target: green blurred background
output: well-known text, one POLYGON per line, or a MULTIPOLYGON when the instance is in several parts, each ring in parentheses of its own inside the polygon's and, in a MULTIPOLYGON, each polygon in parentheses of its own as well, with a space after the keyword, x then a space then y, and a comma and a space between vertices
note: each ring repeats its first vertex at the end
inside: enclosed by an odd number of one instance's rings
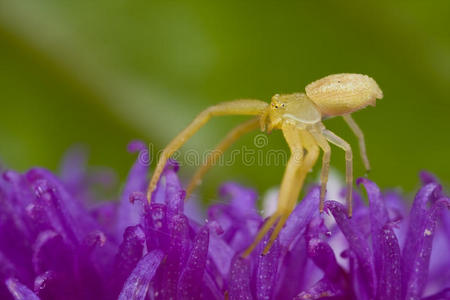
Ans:
MULTIPOLYGON (((399 187, 411 192, 418 184, 417 172, 422 169, 430 170, 439 176, 443 182, 450 182, 449 136, 450 128, 450 1, 233 1, 136 1, 114 0, 81 1, 65 0, 0 0, 0 161, 9 167, 24 170, 36 164, 56 170, 65 151, 74 144, 83 143, 90 149, 90 164, 94 166, 105 165, 116 169, 122 181, 135 157, 125 152, 127 141, 138 138, 153 144, 155 150, 161 149, 201 110, 212 104, 237 98, 258 98, 268 101, 273 94, 301 91, 309 82, 332 73, 348 72, 368 74, 377 80, 385 96, 377 105, 353 114, 366 136, 369 156, 373 169, 369 177, 384 187, 399 187)), ((245 167, 241 163, 214 169, 207 177, 201 189, 206 199, 213 197, 220 182, 233 179, 257 188, 261 192, 279 183, 284 169, 281 165, 245 167)), ((241 117, 222 117, 212 121, 182 149, 209 150, 241 117)), ((357 142, 341 119, 325 120, 326 126, 352 143, 357 154, 357 142)), ((278 131, 272 134, 267 149, 287 149, 278 131)), ((342 171, 344 167, 344 154, 338 149, 333 147, 332 165, 342 171)), ((355 160, 355 178, 365 173, 358 153, 355 160)), ((250 134, 234 147, 252 147, 254 134, 250 134)), ((182 167, 181 174, 185 181, 194 172, 193 167, 182 167)), ((318 175, 311 175, 309 181, 315 181, 318 175)))

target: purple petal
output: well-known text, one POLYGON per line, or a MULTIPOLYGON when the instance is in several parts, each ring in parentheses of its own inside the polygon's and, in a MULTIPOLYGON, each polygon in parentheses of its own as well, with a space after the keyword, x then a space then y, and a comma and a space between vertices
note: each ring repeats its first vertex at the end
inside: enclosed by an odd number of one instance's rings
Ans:
POLYGON ((302 289, 304 280, 308 275, 304 273, 307 260, 307 253, 305 237, 303 236, 296 240, 289 251, 282 257, 282 266, 279 271, 277 288, 276 299, 291 299, 299 293, 302 289))
POLYGON ((42 227, 46 226, 52 230, 64 236, 65 240, 69 241, 75 245, 79 244, 81 237, 76 236, 78 235, 73 231, 78 229, 73 218, 70 215, 67 209, 62 203, 59 195, 52 185, 51 187, 48 181, 44 180, 38 180, 34 183, 34 187, 36 195, 36 201, 33 207, 33 215, 42 217, 44 225, 42 227))
POLYGON ((406 218, 408 212, 407 203, 400 194, 396 191, 389 191, 384 193, 384 200, 388 211, 389 219, 392 221, 398 221, 402 220, 406 218))
POLYGON ((85 190, 87 185, 87 174, 86 170, 87 160, 87 152, 85 148, 81 146, 75 146, 67 151, 64 157, 61 165, 60 174, 61 179, 65 185, 72 195, 77 195, 81 191, 85 190))
POLYGON ((364 279, 363 281, 369 293, 369 297, 374 297, 376 290, 376 284, 375 282, 376 278, 372 256, 370 248, 362 233, 358 229, 358 228, 353 222, 353 220, 348 218, 346 213, 346 208, 338 202, 334 201, 326 201, 325 206, 327 210, 331 211, 340 229, 345 236, 350 246, 350 248, 355 254, 358 261, 358 265, 361 270, 364 279))
POLYGON ((235 215, 251 217, 254 217, 258 215, 256 208, 256 201, 258 197, 257 192, 253 189, 247 188, 233 182, 228 182, 220 186, 219 193, 220 197, 230 198, 229 205, 230 208, 235 215))
POLYGON ((256 275, 256 299, 272 299, 276 287, 276 283, 279 264, 281 253, 279 239, 276 239, 269 251, 266 255, 262 255, 262 252, 269 239, 269 233, 266 237, 263 243, 258 246, 258 253, 261 254, 257 256, 256 275))
POLYGON ((228 204, 218 204, 211 206, 208 212, 209 218, 218 222, 224 230, 225 232, 222 238, 228 243, 231 248, 237 252, 241 252, 248 246, 249 242, 255 235, 262 221, 261 215, 260 217, 255 206, 257 198, 256 192, 252 189, 247 188, 235 183, 227 183, 222 185, 218 193, 223 197, 230 198, 225 200, 228 204))
POLYGON ((5 171, 2 175, 3 179, 10 184, 11 189, 12 193, 11 194, 12 198, 11 201, 19 210, 18 212, 23 209, 33 201, 33 195, 25 176, 22 175, 14 171, 8 170, 10 171, 5 171))
MULTIPOLYGON (((433 247, 430 259, 429 268, 428 282, 424 292, 424 294, 430 294, 430 292, 435 292, 445 287, 449 286, 450 278, 450 256, 448 255, 450 252, 450 235, 445 232, 442 227, 443 224, 440 221, 440 225, 436 230, 433 240, 433 247)), ((443 211, 443 218, 445 221, 445 216, 450 216, 449 212, 443 211)))
POLYGON ((103 276, 110 274, 109 270, 105 269, 107 265, 104 260, 113 256, 111 249, 105 249, 106 237, 101 231, 92 231, 82 240, 81 244, 78 248, 76 263, 76 273, 79 278, 79 285, 82 287, 81 292, 83 293, 82 298, 88 298, 99 299, 106 292, 103 284, 103 276))
POLYGON ((99 224, 101 228, 105 228, 110 235, 114 235, 116 229, 117 209, 117 203, 110 201, 104 202, 96 205, 91 208, 91 214, 94 218, 99 224))
POLYGON ((60 228, 55 228, 58 232, 64 234, 75 243, 79 243, 89 231, 96 229, 97 225, 95 221, 83 206, 82 203, 70 195, 61 182, 50 172, 43 169, 36 168, 26 172, 26 177, 34 187, 37 198, 46 203, 52 215, 50 220, 54 226, 58 226, 60 228))
POLYGON ((338 291, 343 294, 345 289, 347 289, 348 284, 345 272, 343 270, 338 264, 333 250, 329 244, 325 240, 330 233, 326 227, 325 227, 323 218, 315 217, 309 225, 307 235, 306 233, 308 244, 308 255, 312 260, 316 266, 324 272, 322 280, 316 283, 316 285, 320 286, 324 283, 329 283, 336 292, 338 291))
MULTIPOLYGON (((437 223, 439 221, 443 208, 450 208, 450 201, 446 198, 442 198, 436 201, 427 213, 422 217, 426 220, 420 223, 422 226, 420 231, 414 230, 415 233, 419 233, 421 234, 413 239, 417 242, 414 248, 409 249, 405 248, 404 251, 404 257, 406 252, 411 260, 403 260, 403 279, 405 290, 406 288, 405 295, 407 299, 419 299, 421 296, 426 285, 428 277, 428 269, 432 247, 432 243, 437 223)), ((411 224, 409 228, 417 226, 415 224, 411 224)))
POLYGON ((148 154, 148 150, 142 142, 136 141, 129 144, 129 149, 135 151, 140 151, 138 156, 134 164, 129 172, 125 187, 124 187, 117 213, 117 225, 116 234, 119 241, 125 229, 129 226, 133 226, 139 224, 142 213, 139 209, 139 207, 130 203, 130 196, 135 192, 145 193, 147 184, 148 164, 143 161, 143 155, 148 154))
POLYGON ((419 174, 419 176, 424 186, 425 185, 431 183, 439 183, 439 182, 435 176, 431 173, 426 171, 421 171, 419 174))
POLYGON ((83 241, 80 253, 82 253, 92 262, 92 266, 100 272, 104 273, 105 276, 111 271, 112 263, 112 258, 117 252, 117 244, 111 242, 107 237, 105 233, 99 230, 95 230, 87 234, 87 235, 83 241))
POLYGON ((446 300, 450 299, 450 287, 448 287, 437 293, 429 296, 425 298, 422 298, 422 300, 446 300))
POLYGON ((195 197, 191 197, 188 201, 184 201, 184 208, 183 212, 190 220, 194 222, 201 223, 205 220, 205 212, 203 204, 201 203, 199 198, 195 197))
POLYGON ((401 253, 399 244, 391 224, 388 223, 379 231, 376 237, 376 243, 378 244, 380 253, 379 279, 377 297, 379 299, 390 299, 394 300, 401 299, 401 253))
POLYGON ((165 203, 167 206, 169 214, 177 214, 183 211, 184 204, 185 192, 178 178, 177 173, 179 166, 175 160, 169 159, 164 169, 160 179, 154 192, 152 196, 152 202, 157 203, 165 203))
POLYGON ((319 195, 320 191, 319 187, 313 187, 309 192, 304 198, 296 207, 287 220, 286 224, 284 228, 280 234, 280 243, 283 248, 288 249, 294 243, 296 239, 300 238, 304 233, 308 223, 309 224, 313 217, 317 215, 319 210, 318 206, 319 204, 319 195))
MULTIPOLYGON (((415 198, 413 204, 411 208, 409 220, 410 224, 408 234, 408 236, 416 237, 421 236, 417 233, 422 229, 419 225, 425 223, 425 216, 428 210, 427 203, 432 202, 436 199, 437 194, 439 193, 441 188, 439 184, 435 183, 429 183, 420 189, 415 198)), ((407 239, 405 247, 415 244, 415 241, 411 239, 407 239)))
POLYGON ((73 274, 74 270, 73 260, 74 261, 73 251, 63 240, 62 236, 52 231, 43 231, 38 236, 33 247, 33 256, 32 260, 35 273, 39 274, 49 270, 67 274, 65 275, 73 274))
POLYGON ((362 183, 366 189, 369 201, 370 213, 371 236, 372 238, 372 247, 374 255, 374 263, 376 271, 378 278, 380 278, 380 268, 382 264, 381 258, 382 254, 380 249, 379 232, 388 221, 388 214, 383 200, 379 189, 377 185, 371 181, 365 178, 359 178, 356 182, 358 185, 362 183))
POLYGON ((27 219, 30 220, 27 216, 25 208, 20 204, 15 189, 11 187, 11 184, 4 181, 5 173, 0 179, 0 250, 2 251, 0 259, 9 261, 15 266, 16 272, 14 275, 27 284, 31 283, 32 278, 31 253, 31 246, 33 235, 31 232, 32 223, 27 224, 27 219))
POLYGON ((203 292, 203 299, 211 299, 222 300, 224 297, 224 295, 217 285, 217 284, 213 279, 209 272, 205 272, 203 277, 203 281, 204 285, 202 292, 203 292))
POLYGON ((251 277, 250 272, 250 260, 241 258, 239 255, 236 255, 231 265, 230 275, 229 282, 229 300, 240 299, 254 299, 251 292, 250 279, 251 277))
POLYGON ((18 270, 14 265, 0 250, 0 299, 9 299, 11 298, 10 293, 6 286, 5 286, 3 282, 5 278, 13 277, 20 278, 25 277, 21 274, 26 273, 28 273, 26 269, 24 271, 22 266, 21 269, 23 270, 18 270))
POLYGON ((162 298, 169 299, 175 299, 178 292, 178 282, 181 272, 181 268, 186 262, 188 257, 189 239, 189 226, 187 218, 183 215, 175 215, 169 223, 170 243, 166 258, 162 266, 161 282, 160 293, 162 298))
POLYGON ((145 243, 145 234, 140 226, 131 226, 125 229, 123 236, 123 240, 116 255, 113 268, 113 272, 115 276, 112 277, 111 284, 112 282, 113 295, 117 296, 126 279, 130 274, 135 267, 138 262, 141 258, 143 254, 145 243))
POLYGON ((230 269, 230 263, 232 259, 236 252, 221 238, 214 233, 212 233, 210 237, 209 246, 209 255, 216 266, 221 276, 226 277, 230 269))
POLYGON ((226 204, 216 204, 209 207, 208 214, 209 219, 219 224, 223 231, 222 240, 227 243, 230 248, 235 252, 242 252, 248 245, 250 240, 253 239, 262 220, 260 216, 248 215, 248 212, 240 212, 226 204))
POLYGON ((337 281, 340 277, 337 275, 342 275, 340 268, 337 263, 334 253, 331 247, 325 242, 317 238, 314 238, 309 240, 308 248, 308 252, 309 256, 318 267, 324 271, 324 277, 331 281, 337 281))
POLYGON ((149 205, 145 205, 144 215, 143 219, 144 223, 144 229, 146 236, 147 247, 149 251, 156 249, 160 249, 167 250, 170 238, 170 236, 167 221, 167 208, 165 204, 156 203, 152 203, 149 205))
POLYGON ((127 147, 127 151, 131 153, 138 152, 143 151, 141 150, 146 150, 147 148, 146 144, 142 141, 138 140, 134 140, 129 143, 128 143, 127 147))
POLYGON ((409 224, 403 249, 402 256, 402 278, 403 282, 402 287, 402 292, 405 296, 407 288, 407 283, 414 267, 413 263, 417 257, 419 253, 421 245, 421 240, 423 240, 423 235, 428 212, 427 205, 428 202, 432 202, 440 188, 437 183, 429 183, 421 188, 415 197, 409 216, 409 224))
POLYGON ((326 279, 322 279, 306 291, 302 292, 293 298, 296 300, 322 299, 326 299, 330 298, 335 299, 349 299, 346 297, 344 297, 344 292, 335 287, 333 283, 326 279))
POLYGON ((369 295, 370 291, 368 290, 364 274, 362 269, 359 265, 358 260, 354 252, 349 249, 342 251, 341 256, 343 258, 347 258, 349 261, 349 276, 353 293, 356 296, 353 298, 358 299, 364 300, 375 299, 375 297, 369 295))
POLYGON ((190 254, 185 267, 180 276, 178 284, 178 299, 199 299, 200 297, 202 280, 204 274, 208 250, 209 238, 209 230, 205 225, 198 233, 194 241, 193 249, 190 254))
POLYGON ((14 277, 16 272, 14 264, 0 251, 0 278, 14 277))
POLYGON ((161 262, 163 257, 163 253, 159 250, 154 250, 142 258, 137 265, 126 281, 120 294, 118 298, 119 300, 140 299, 144 300, 146 296, 150 283, 154 276, 161 262))
POLYGON ((165 201, 167 205, 169 210, 175 214, 183 212, 184 207, 185 191, 182 187, 175 170, 177 168, 167 168, 164 175, 165 177, 165 190, 166 196, 165 201))
POLYGON ((36 295, 43 299, 65 299, 70 300, 81 299, 82 297, 83 290, 77 286, 73 278, 67 277, 63 274, 52 271, 47 271, 44 273, 39 275, 35 278, 34 285, 34 291, 36 295))
POLYGON ((368 196, 369 203, 370 209, 370 217, 372 230, 372 234, 377 233, 388 221, 388 216, 386 208, 379 189, 377 185, 373 182, 365 178, 359 178, 356 182, 358 185, 363 184, 367 192, 368 196))
POLYGON ((14 278, 8 278, 5 282, 5 283, 7 287, 14 299, 19 300, 39 300, 39 297, 32 291, 27 287, 14 278))

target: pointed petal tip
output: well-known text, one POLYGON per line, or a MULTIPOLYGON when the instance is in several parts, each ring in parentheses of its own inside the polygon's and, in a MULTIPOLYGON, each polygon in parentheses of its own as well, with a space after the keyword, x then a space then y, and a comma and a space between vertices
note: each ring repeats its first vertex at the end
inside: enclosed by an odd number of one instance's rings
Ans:
POLYGON ((379 188, 376 183, 367 178, 363 177, 359 177, 356 181, 356 183, 358 186, 362 184, 366 189, 369 193, 369 191, 378 192, 378 193, 380 192, 379 188))
POLYGON ((127 146, 127 150, 129 153, 133 153, 141 151, 147 149, 147 148, 146 144, 142 141, 138 140, 133 140, 135 141, 131 141, 127 146))
POLYGON ((163 172, 165 172, 169 170, 173 170, 174 172, 178 172, 180 166, 179 165, 178 161, 174 159, 170 158, 168 160, 166 164, 163 172))
POLYGON ((143 203, 146 201, 146 195, 142 192, 132 192, 129 196, 129 201, 132 205, 133 204, 137 201, 143 203))
POLYGON ((206 220, 206 225, 210 231, 214 232, 215 234, 219 236, 223 234, 225 232, 223 228, 218 222, 214 220, 212 221, 206 220))
POLYGON ((419 177, 422 183, 423 184, 425 185, 429 183, 439 183, 439 182, 435 175, 430 172, 425 170, 421 170, 419 173, 419 177))
POLYGON ((355 183, 359 186, 361 184, 367 181, 370 181, 366 178, 364 177, 360 177, 358 178, 357 178, 355 183))
POLYGON ((107 238, 105 234, 101 231, 99 230, 95 230, 93 231, 88 233, 84 241, 85 245, 90 248, 98 247, 103 247, 107 240, 107 238))

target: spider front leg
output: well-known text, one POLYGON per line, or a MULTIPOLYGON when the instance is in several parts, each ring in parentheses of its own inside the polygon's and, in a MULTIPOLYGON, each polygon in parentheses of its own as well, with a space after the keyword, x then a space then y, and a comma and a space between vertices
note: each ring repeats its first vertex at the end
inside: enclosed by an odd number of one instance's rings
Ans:
POLYGON ((307 174, 316 161, 318 154, 318 148, 308 133, 301 131, 294 126, 290 125, 284 125, 282 129, 285 138, 288 143, 291 150, 291 156, 289 160, 284 174, 279 193, 277 210, 269 219, 260 230, 252 244, 246 250, 243 254, 243 257, 247 257, 263 238, 273 225, 277 222, 276 226, 270 237, 270 238, 263 251, 263 254, 267 254, 293 209, 303 184, 305 178, 307 174), (303 157, 304 146, 308 153, 303 157))
POLYGON ((357 138, 358 140, 360 150, 361 158, 362 158, 367 174, 370 170, 370 163, 367 154, 365 140, 363 132, 351 116, 350 114, 345 114, 347 115, 343 115, 343 117, 345 121, 349 126, 357 138))
POLYGON ((147 190, 147 199, 150 204, 152 195, 152 194, 156 187, 157 183, 167 161, 173 153, 177 150, 197 131, 213 116, 228 115, 260 115, 264 113, 268 105, 267 103, 259 100, 237 100, 218 104, 207 109, 202 112, 180 133, 176 136, 162 152, 152 177, 147 190))
POLYGON ((197 186, 201 183, 202 178, 211 167, 216 164, 221 155, 238 139, 243 135, 258 128, 260 125, 260 118, 258 117, 249 120, 239 125, 229 132, 227 135, 218 145, 208 156, 206 160, 200 168, 196 172, 190 182, 186 190, 186 199, 188 199, 195 188, 197 186))
MULTIPOLYGON (((300 162, 300 166, 292 177, 286 179, 286 187, 281 186, 279 202, 283 202, 281 192, 284 189, 289 191, 286 202, 287 202, 287 209, 283 208, 280 213, 280 219, 271 235, 269 241, 263 251, 263 255, 267 254, 294 208, 301 190, 303 186, 306 176, 316 163, 319 153, 319 149, 316 143, 310 134, 306 131, 302 130, 300 134, 301 141, 306 151, 306 155, 300 162)), ((285 182, 285 178, 283 178, 283 183, 285 182)), ((295 155, 293 159, 296 159, 295 155)))
POLYGON ((345 151, 346 169, 346 185, 347 183, 346 199, 348 207, 348 216, 351 217, 352 215, 352 197, 353 175, 353 156, 351 146, 344 140, 332 132, 326 129, 322 129, 322 133, 327 140, 332 143, 339 147, 345 151))

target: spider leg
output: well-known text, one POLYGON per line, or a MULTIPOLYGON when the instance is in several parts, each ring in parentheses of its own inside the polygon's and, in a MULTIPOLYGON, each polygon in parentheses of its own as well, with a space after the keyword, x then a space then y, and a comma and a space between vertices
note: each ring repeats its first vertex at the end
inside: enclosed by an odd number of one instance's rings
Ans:
POLYGON ((251 245, 244 252, 243 257, 247 257, 263 238, 277 220, 276 227, 272 233, 268 242, 263 250, 263 254, 267 254, 277 237, 295 206, 296 201, 300 192, 307 174, 317 160, 318 152, 318 147, 314 140, 308 132, 301 130, 290 124, 285 124, 282 128, 283 134, 291 150, 291 155, 284 174, 279 193, 277 210, 264 225, 251 245), (303 157, 304 148, 308 153, 303 157))
MULTIPOLYGON (((279 199, 279 204, 281 203, 278 208, 280 216, 280 219, 270 237, 270 238, 263 251, 263 255, 267 254, 294 208, 308 172, 312 169, 316 162, 319 154, 319 148, 313 137, 306 131, 302 130, 300 132, 300 140, 306 150, 306 156, 300 161, 295 155, 290 158, 295 160, 294 164, 295 173, 291 173, 291 176, 284 176, 282 184, 279 199), (282 194, 284 190, 287 194, 282 194)), ((303 149, 297 148, 296 151, 300 150, 303 151, 303 149)), ((287 169, 285 174, 289 173, 287 169)))
POLYGON ((326 138, 319 132, 315 130, 311 130, 310 132, 313 136, 319 146, 323 151, 322 163, 321 178, 321 186, 320 197, 319 210, 321 214, 324 209, 324 202, 326 190, 328 179, 330 163, 331 149, 329 144, 326 138))
POLYGON ((227 135, 208 156, 202 166, 197 170, 186 189, 186 199, 188 199, 195 187, 201 183, 201 179, 210 168, 217 163, 217 161, 224 152, 228 148, 239 138, 243 135, 249 132, 258 128, 260 124, 259 118, 253 118, 239 125, 230 131, 227 135))
POLYGON ((359 144, 360 152, 366 171, 367 172, 369 172, 371 168, 370 167, 370 163, 367 154, 365 141, 363 132, 351 116, 350 114, 345 114, 347 115, 343 115, 343 117, 345 121, 358 139, 359 144))
POLYGON ((277 209, 276 211, 269 219, 259 231, 256 237, 250 246, 245 251, 242 256, 247 257, 259 243, 277 220, 280 220, 277 222, 285 222, 284 217, 290 213, 290 200, 293 188, 295 188, 295 184, 294 180, 302 164, 303 158, 303 148, 298 129, 292 124, 285 124, 282 128, 283 135, 288 144, 291 151, 291 155, 287 164, 283 177, 278 198, 277 209))
POLYGON ((280 217, 278 210, 264 223, 264 224, 262 228, 259 230, 257 235, 251 245, 246 249, 242 255, 243 258, 247 258, 250 254, 259 243, 264 237, 266 234, 278 220, 280 217))
POLYGON ((208 108, 202 112, 181 132, 170 142, 162 152, 152 177, 147 190, 147 199, 150 204, 151 201, 151 197, 166 163, 170 156, 178 149, 213 116, 230 115, 260 115, 264 113, 268 105, 267 103, 259 100, 251 100, 237 100, 218 104, 208 108))
POLYGON ((351 146, 344 140, 332 132, 326 129, 322 129, 322 133, 327 140, 332 143, 339 147, 345 151, 346 169, 346 180, 347 188, 346 197, 348 208, 348 216, 351 217, 352 215, 352 194, 353 176, 352 171, 353 173, 353 156, 351 146))

